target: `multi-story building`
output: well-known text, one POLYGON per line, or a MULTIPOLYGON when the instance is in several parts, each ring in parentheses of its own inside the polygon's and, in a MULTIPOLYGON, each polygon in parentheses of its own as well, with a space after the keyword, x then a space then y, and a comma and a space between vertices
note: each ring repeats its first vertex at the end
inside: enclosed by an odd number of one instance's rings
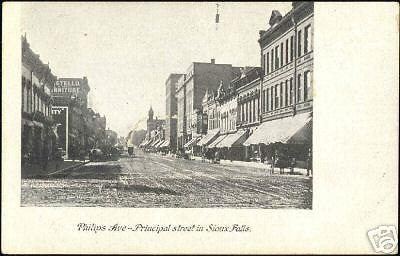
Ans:
POLYGON ((52 128, 53 121, 51 111, 53 100, 50 92, 53 84, 56 78, 52 73, 48 64, 43 64, 39 55, 34 53, 27 41, 26 37, 22 37, 22 66, 22 86, 21 122, 22 120, 21 131, 21 156, 26 160, 40 161, 46 150, 48 156, 51 156, 56 146, 56 137, 52 128))
POLYGON ((165 132, 166 144, 163 146, 169 147, 172 151, 176 151, 177 131, 177 104, 176 89, 179 78, 183 76, 183 74, 170 74, 166 81, 166 121, 165 132))
POLYGON ((207 90, 208 89, 213 90, 217 89, 221 81, 225 84, 229 84, 233 77, 234 77, 240 73, 240 68, 234 67, 230 64, 216 64, 213 58, 210 63, 193 62, 188 68, 185 74, 179 79, 177 89, 178 115, 178 130, 177 135, 178 147, 182 148, 192 137, 196 135, 197 127, 197 122, 193 124, 193 117, 194 113, 202 108, 202 101, 207 90))
POLYGON ((71 157, 73 158, 85 155, 89 149, 88 140, 89 129, 87 126, 88 119, 87 96, 90 89, 89 87, 87 77, 81 78, 58 78, 53 87, 51 93, 54 99, 54 104, 52 110, 54 117, 57 121, 58 125, 59 137, 61 146, 66 152, 66 157, 71 157))
POLYGON ((260 45, 263 70, 261 88, 261 125, 246 142, 247 145, 260 144, 270 145, 279 142, 285 144, 296 144, 291 146, 296 152, 296 157, 302 158, 311 146, 312 100, 313 102, 312 87, 313 59, 313 2, 293 2, 292 9, 283 18, 279 11, 273 11, 269 21, 270 27, 265 31, 260 31, 260 37, 258 41, 260 45), (303 133, 295 136, 294 131, 303 133))

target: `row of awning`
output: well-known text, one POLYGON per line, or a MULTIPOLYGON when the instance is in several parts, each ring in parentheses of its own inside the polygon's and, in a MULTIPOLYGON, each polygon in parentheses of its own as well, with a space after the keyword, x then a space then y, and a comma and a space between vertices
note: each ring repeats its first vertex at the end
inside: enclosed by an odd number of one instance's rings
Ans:
POLYGON ((195 138, 186 143, 184 147, 190 147, 196 145, 204 147, 209 148, 228 148, 242 145, 247 146, 261 144, 267 145, 276 143, 293 144, 306 144, 311 142, 312 138, 312 113, 304 113, 293 116, 269 121, 262 123, 250 136, 247 130, 240 130, 232 134, 219 134, 219 130, 212 130, 206 135, 200 139, 195 138))
MULTIPOLYGON (((304 113, 291 116, 262 123, 250 136, 248 130, 238 130, 237 132, 230 134, 220 134, 219 129, 210 130, 206 135, 202 136, 194 137, 186 143, 184 144, 184 148, 189 148, 195 146, 210 148, 228 148, 245 145, 246 146, 261 144, 267 145, 276 143, 293 144, 306 144, 311 142, 312 136, 312 113, 304 113)), ((159 140, 154 140, 144 141, 138 146, 141 147, 158 148, 169 147, 169 140, 159 140)))
POLYGON ((169 147, 170 143, 168 140, 165 140, 159 139, 157 140, 145 140, 138 146, 141 148, 158 148, 169 147))

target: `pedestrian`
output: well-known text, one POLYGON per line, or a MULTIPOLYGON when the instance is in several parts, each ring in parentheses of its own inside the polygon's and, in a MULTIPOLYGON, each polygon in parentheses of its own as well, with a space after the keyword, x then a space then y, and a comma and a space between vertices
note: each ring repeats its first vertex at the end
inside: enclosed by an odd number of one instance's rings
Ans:
POLYGON ((56 167, 56 172, 59 169, 62 162, 62 148, 57 148, 55 153, 56 167))
POLYGON ((220 154, 219 150, 216 150, 215 155, 215 163, 220 163, 220 154))
POLYGON ((307 159, 307 176, 313 175, 312 174, 312 152, 310 147, 309 149, 307 159))
POLYGON ((42 167, 43 171, 46 171, 47 170, 49 154, 48 144, 45 142, 43 147, 42 154, 42 159, 41 164, 42 162, 42 167))
POLYGON ((296 164, 296 158, 294 157, 291 158, 290 166, 290 170, 291 174, 294 174, 294 168, 296 164))

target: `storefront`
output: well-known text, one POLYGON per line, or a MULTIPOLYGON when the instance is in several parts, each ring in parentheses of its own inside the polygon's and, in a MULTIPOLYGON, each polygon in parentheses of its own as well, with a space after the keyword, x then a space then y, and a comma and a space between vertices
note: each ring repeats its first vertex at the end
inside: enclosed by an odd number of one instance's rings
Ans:
POLYGON ((308 151, 311 147, 312 143, 312 113, 308 112, 295 115, 262 123, 254 132, 243 144, 251 148, 253 152, 257 151, 256 157, 260 160, 263 159, 270 160, 274 155, 278 153, 282 155, 287 159, 295 158, 297 166, 304 167, 308 151))

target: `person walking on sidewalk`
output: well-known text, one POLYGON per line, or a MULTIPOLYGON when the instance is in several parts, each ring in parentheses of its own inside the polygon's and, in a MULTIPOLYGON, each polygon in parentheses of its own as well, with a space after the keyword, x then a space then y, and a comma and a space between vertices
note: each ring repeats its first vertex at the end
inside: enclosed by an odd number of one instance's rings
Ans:
POLYGON ((56 171, 58 171, 62 162, 63 158, 62 160, 62 148, 57 148, 55 152, 56 169, 56 171))
POLYGON ((312 152, 310 147, 309 149, 307 159, 307 176, 313 175, 312 174, 312 152))
POLYGON ((49 157, 49 153, 48 144, 45 142, 43 146, 42 153, 42 167, 43 171, 46 171, 47 169, 49 157))

